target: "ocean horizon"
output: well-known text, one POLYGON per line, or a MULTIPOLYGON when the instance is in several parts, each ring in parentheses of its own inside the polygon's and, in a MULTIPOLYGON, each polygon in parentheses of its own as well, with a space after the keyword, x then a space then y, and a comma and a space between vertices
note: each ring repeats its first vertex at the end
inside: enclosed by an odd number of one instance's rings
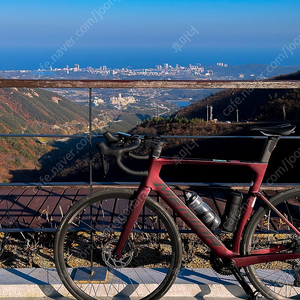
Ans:
POLYGON ((162 65, 166 63, 173 66, 179 65, 184 66, 194 65, 198 63, 205 65, 214 65, 221 62, 230 65, 242 65, 252 63, 270 65, 276 61, 277 65, 285 66, 300 65, 300 49, 291 50, 286 47, 254 49, 243 48, 237 49, 236 47, 223 49, 213 48, 194 48, 182 47, 181 51, 177 51, 170 46, 169 48, 104 48, 98 49, 92 48, 60 47, 56 48, 52 47, 46 48, 25 48, 13 47, 0 49, 0 70, 36 70, 45 68, 47 62, 54 68, 63 68, 67 66, 72 67, 78 63, 82 68, 89 67, 98 68, 105 65, 109 68, 132 68, 136 69, 145 68, 155 68, 156 65, 162 65))

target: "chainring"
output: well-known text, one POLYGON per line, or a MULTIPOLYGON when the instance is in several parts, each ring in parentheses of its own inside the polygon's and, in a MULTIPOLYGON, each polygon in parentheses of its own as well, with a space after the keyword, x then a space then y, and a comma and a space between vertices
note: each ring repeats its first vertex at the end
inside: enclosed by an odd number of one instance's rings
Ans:
POLYGON ((221 258, 217 256, 212 252, 210 254, 210 263, 213 269, 219 274, 227 276, 232 275, 232 271, 230 270, 229 266, 226 266, 223 262, 221 258))

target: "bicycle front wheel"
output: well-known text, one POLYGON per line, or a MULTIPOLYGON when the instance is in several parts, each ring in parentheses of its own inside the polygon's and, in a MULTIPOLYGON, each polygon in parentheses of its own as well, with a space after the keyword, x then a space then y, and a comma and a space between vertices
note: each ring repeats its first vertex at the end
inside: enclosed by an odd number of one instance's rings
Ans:
MULTIPOLYGON (((252 217, 246 229, 242 245, 243 255, 251 254, 252 250, 265 249, 276 246, 285 246, 281 253, 295 253, 300 251, 300 239, 290 227, 276 214, 267 207, 262 205, 252 217)), ((245 269, 247 276, 255 288, 260 291, 262 295, 269 299, 300 299, 300 259, 292 259, 283 261, 275 261, 247 266, 245 269)), ((296 228, 300 228, 300 189, 291 189, 276 195, 269 200, 296 228)))
POLYGON ((117 244, 122 230, 135 200, 135 194, 129 190, 117 190, 103 191, 94 193, 82 199, 69 210, 62 220, 57 230, 54 249, 55 262, 58 273, 64 285, 71 294, 78 299, 128 299, 159 299, 167 292, 175 280, 180 269, 181 261, 181 241, 179 232, 172 218, 158 202, 148 197, 144 207, 123 249, 121 258, 114 257, 113 251, 117 244))

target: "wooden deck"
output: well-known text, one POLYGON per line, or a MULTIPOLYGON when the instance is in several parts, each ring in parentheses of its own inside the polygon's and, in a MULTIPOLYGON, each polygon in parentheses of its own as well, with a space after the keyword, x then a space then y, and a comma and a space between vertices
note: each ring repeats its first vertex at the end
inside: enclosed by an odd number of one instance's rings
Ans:
MULTIPOLYGON (((60 187, 43 187, 39 190, 34 187, 0 187, 0 231, 26 231, 30 230, 37 231, 43 231, 54 230, 60 222, 62 217, 74 203, 90 193, 90 187, 68 187, 64 186, 60 187)), ((226 202, 226 195, 231 190, 228 188, 221 188, 213 189, 209 187, 198 187, 193 189, 205 200, 205 202, 219 214, 223 213, 226 202)), ((185 228, 181 220, 174 215, 173 211, 164 204, 166 208, 173 216, 180 228, 185 228)), ((174 191, 183 201, 183 193, 181 189, 174 187, 174 191)), ((276 193, 276 189, 263 191, 267 197, 276 193)), ((104 189, 104 186, 96 186, 93 191, 104 189)), ((149 195, 161 201, 154 192, 149 195)), ((246 196, 247 191, 240 187, 239 191, 243 192, 246 196)))

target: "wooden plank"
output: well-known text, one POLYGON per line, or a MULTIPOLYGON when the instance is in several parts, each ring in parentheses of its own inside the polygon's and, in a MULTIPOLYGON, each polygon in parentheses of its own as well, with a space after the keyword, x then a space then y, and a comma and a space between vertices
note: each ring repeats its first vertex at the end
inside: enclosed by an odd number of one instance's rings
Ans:
POLYGON ((71 188, 70 188, 65 191, 65 193, 58 200, 56 206, 51 214, 51 218, 53 221, 54 226, 57 226, 60 222, 62 217, 70 208, 72 206, 83 197, 84 197, 90 194, 90 188, 80 188, 72 197, 72 191, 75 191, 71 188), (69 192, 67 191, 70 190, 69 192))
POLYGON ((10 187, 1 187, 0 190, 0 200, 4 199, 7 194, 11 192, 10 191, 13 189, 10 187))
POLYGON ((73 197, 70 197, 70 195, 67 195, 67 197, 64 197, 64 193, 66 193, 66 189, 64 188, 56 188, 51 191, 50 197, 47 200, 45 204, 48 207, 44 208, 42 208, 47 210, 49 215, 48 218, 50 220, 50 224, 47 225, 54 228, 58 226, 62 218, 62 211, 64 215, 73 201, 73 197))
POLYGON ((72 201, 72 205, 73 205, 81 199, 86 196, 90 194, 90 188, 81 188, 77 191, 77 195, 76 193, 73 203, 72 201))
MULTIPOLYGON (((74 196, 73 201, 68 204, 67 202, 67 207, 66 208, 62 208, 64 214, 65 213, 71 208, 69 207, 71 207, 80 200, 84 197, 90 194, 90 188, 80 188, 74 196)), ((63 203, 61 200, 60 203, 61 207, 65 205, 66 205, 66 203, 63 203)), ((87 222, 87 218, 86 217, 84 221, 83 219, 83 222, 87 222)), ((80 217, 83 218, 83 216, 80 217)), ((95 211, 94 213, 96 213, 95 211)))
POLYGON ((30 223, 30 227, 35 228, 43 228, 54 227, 52 218, 51 218, 53 210, 54 210, 59 200, 65 191, 65 188, 55 188, 50 190, 49 189, 49 193, 45 200, 42 204, 38 209, 36 213, 33 217, 34 217, 30 223))
POLYGON ((42 188, 44 189, 39 190, 31 200, 25 208, 20 214, 17 219, 17 222, 21 225, 19 226, 29 227, 32 222, 33 219, 38 212, 40 208, 49 195, 49 194, 51 190, 49 190, 42 188))
POLYGON ((101 211, 97 221, 100 226, 108 226, 112 221, 113 223, 113 218, 112 214, 114 210, 115 205, 116 205, 115 201, 117 200, 113 199, 110 199, 112 200, 103 201, 102 204, 101 211))
POLYGON ((15 227, 19 227, 19 218, 22 213, 28 206, 31 200, 36 196, 37 190, 34 188, 30 188, 27 188, 24 192, 19 198, 12 206, 9 211, 10 214, 15 220, 14 224, 11 226, 15 227))
MULTIPOLYGON (((64 201, 65 199, 67 207, 63 207, 63 211, 64 213, 69 210, 72 206, 73 205, 74 205, 76 201, 75 200, 79 191, 79 189, 77 188, 71 187, 73 188, 68 188, 66 189, 61 197, 59 202, 64 201)), ((62 205, 63 205, 63 203, 59 204, 62 205)))
MULTIPOLYGON (((127 206, 128 201, 119 201, 113 198, 112 198, 105 201, 96 203, 91 207, 92 211, 91 212, 89 208, 84 211, 80 218, 82 222, 82 226, 88 225, 90 222, 90 213, 92 213, 93 218, 97 223, 99 227, 105 227, 114 222, 121 225, 124 220, 126 212, 127 206)), ((82 188, 78 193, 76 198, 79 199, 85 196, 90 194, 90 188, 82 188)), ((95 192, 99 190, 103 190, 104 188, 98 187, 91 192, 95 192)))
MULTIPOLYGON (((10 187, 1 187, 0 190, 0 206, 1 208, 1 203, 5 198, 12 190, 12 188, 10 187)), ((1 219, 6 211, 7 210, 0 210, 0 219, 1 219)), ((5 208, 5 205, 4 206, 5 208)))
POLYGON ((17 200, 18 200, 25 190, 26 189, 22 187, 18 187, 13 189, 12 189, 9 194, 6 195, 3 199, 0 204, 0 216, 1 214, 0 222, 1 226, 8 227, 10 227, 15 221, 15 219, 11 219, 10 216, 9 212, 11 208, 17 200))

